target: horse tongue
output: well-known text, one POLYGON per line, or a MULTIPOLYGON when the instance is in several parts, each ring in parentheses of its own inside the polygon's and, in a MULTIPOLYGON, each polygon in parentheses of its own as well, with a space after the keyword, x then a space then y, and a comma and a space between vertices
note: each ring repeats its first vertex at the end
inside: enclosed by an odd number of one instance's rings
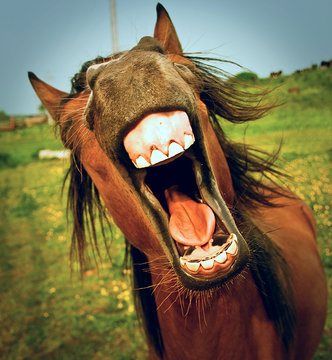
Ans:
POLYGON ((180 192, 176 186, 173 186, 165 191, 165 197, 167 202, 170 215, 169 228, 170 233, 174 240, 184 245, 191 246, 202 246, 208 242, 212 237, 215 227, 215 217, 213 211, 205 204, 196 202, 186 195, 180 192))

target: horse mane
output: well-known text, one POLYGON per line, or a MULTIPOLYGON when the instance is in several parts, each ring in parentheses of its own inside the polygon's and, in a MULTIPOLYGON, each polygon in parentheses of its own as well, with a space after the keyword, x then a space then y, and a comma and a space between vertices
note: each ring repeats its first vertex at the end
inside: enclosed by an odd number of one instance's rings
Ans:
POLYGON ((269 112, 281 104, 271 102, 268 96, 271 91, 247 84, 230 75, 210 63, 229 63, 239 66, 235 63, 217 58, 190 56, 186 57, 198 68, 203 86, 201 97, 207 108, 210 121, 217 135, 219 143, 225 154, 230 170, 238 208, 254 210, 258 205, 271 206, 277 206, 270 200, 281 195, 285 196, 276 182, 288 177, 277 164, 282 143, 274 153, 270 153, 241 142, 235 142, 227 137, 220 124, 220 118, 236 124, 241 124, 257 120, 263 117, 269 112))
POLYGON ((93 257, 98 266, 97 258, 101 259, 97 241, 96 218, 99 220, 99 224, 106 249, 109 257, 109 243, 107 240, 105 224, 112 235, 112 228, 105 208, 101 200, 98 190, 90 177, 82 165, 77 154, 72 154, 70 166, 65 176, 62 189, 63 194, 66 181, 69 182, 67 197, 67 218, 70 212, 73 218, 73 227, 70 252, 71 268, 74 260, 77 260, 80 266, 81 275, 83 278, 84 266, 90 260, 86 252, 86 245, 90 240, 93 257))
MULTIPOLYGON (((249 267, 262 298, 268 316, 273 322, 287 352, 292 341, 295 321, 295 311, 288 267, 277 246, 251 222, 246 213, 260 205, 267 206, 275 206, 271 200, 278 195, 285 195, 275 181, 286 176, 276 164, 280 148, 274 155, 247 145, 230 140, 222 129, 219 121, 220 117, 233 123, 244 123, 259 119, 278 105, 260 101, 270 93, 264 90, 254 93, 243 89, 243 84, 226 74, 217 67, 210 65, 211 61, 228 62, 223 60, 199 56, 185 55, 199 70, 202 85, 201 99, 207 106, 210 121, 216 133, 229 165, 235 193, 236 203, 233 210, 240 221, 240 230, 248 240, 251 256, 249 267), (262 182, 263 178, 269 182, 262 182)), ((106 235, 103 222, 107 215, 96 188, 80 162, 79 153, 74 152, 66 178, 69 182, 67 210, 72 212, 74 221, 71 250, 71 259, 78 258, 82 270, 85 260, 85 250, 88 234, 93 248, 98 252, 95 222, 95 214, 98 213, 105 243, 106 235)), ((132 260, 129 266, 133 269, 134 297, 138 317, 143 324, 148 342, 153 346, 157 354, 161 356, 163 352, 163 344, 152 289, 151 277, 146 256, 127 242, 127 256, 132 260)), ((73 98, 87 87, 85 77, 89 65, 103 62, 119 55, 116 54, 107 58, 98 57, 83 64, 81 71, 74 75, 70 97, 73 98)))

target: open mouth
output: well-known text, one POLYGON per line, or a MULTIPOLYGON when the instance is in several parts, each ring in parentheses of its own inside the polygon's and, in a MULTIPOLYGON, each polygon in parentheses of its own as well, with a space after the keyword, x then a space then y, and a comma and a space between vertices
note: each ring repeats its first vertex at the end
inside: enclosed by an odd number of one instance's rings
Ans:
POLYGON ((237 229, 228 209, 225 210, 226 216, 221 214, 225 204, 218 191, 206 177, 208 166, 201 155, 203 144, 195 136, 186 113, 182 111, 168 112, 148 115, 133 129, 124 137, 124 146, 134 166, 144 172, 143 180, 145 188, 157 199, 163 214, 167 219, 168 227, 167 231, 171 239, 171 253, 174 258, 172 262, 180 273, 180 278, 185 273, 191 280, 216 281, 229 279, 241 270, 246 262, 247 248, 243 238, 237 229), (219 194, 220 202, 216 201, 214 194, 217 190, 219 194))

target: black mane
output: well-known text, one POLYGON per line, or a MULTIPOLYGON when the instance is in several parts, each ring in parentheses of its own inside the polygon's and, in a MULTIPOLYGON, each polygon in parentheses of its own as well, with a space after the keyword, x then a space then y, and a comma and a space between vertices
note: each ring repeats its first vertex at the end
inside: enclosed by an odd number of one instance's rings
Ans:
MULTIPOLYGON (((295 313, 288 267, 276 245, 252 223, 246 214, 248 210, 254 210, 258 205, 273 206, 272 199, 282 193, 274 179, 285 176, 276 164, 277 154, 270 154, 253 148, 245 144, 236 143, 229 139, 221 128, 219 117, 234 123, 243 123, 261 118, 276 105, 261 102, 261 98, 267 95, 266 90, 254 95, 249 91, 243 91, 235 80, 226 76, 216 67, 209 65, 209 61, 221 61, 202 57, 186 56, 197 67, 204 85, 201 94, 202 101, 206 104, 211 122, 227 159, 231 173, 236 199, 233 211, 240 224, 240 230, 247 239, 251 254, 249 267, 262 298, 268 317, 273 321, 287 352, 293 339, 293 332, 295 321, 295 313)), ((97 190, 80 162, 79 153, 73 152, 72 163, 67 175, 70 180, 68 195, 68 208, 73 213, 74 225, 72 240, 72 261, 76 254, 82 268, 84 263, 84 249, 87 241, 86 232, 90 235, 92 246, 98 251, 95 227, 95 209, 99 211, 99 219, 103 229, 103 222, 106 215, 97 190)), ((128 244, 126 252, 130 255, 134 276, 134 296, 138 317, 142 320, 148 341, 160 356, 163 352, 163 344, 157 317, 157 311, 151 287, 151 277, 148 271, 147 259, 144 254, 128 244)), ((71 95, 72 97, 86 89, 85 74, 90 65, 103 62, 117 56, 117 54, 107 58, 98 57, 85 63, 80 71, 73 77, 71 95)), ((104 241, 106 237, 103 231, 104 241)))

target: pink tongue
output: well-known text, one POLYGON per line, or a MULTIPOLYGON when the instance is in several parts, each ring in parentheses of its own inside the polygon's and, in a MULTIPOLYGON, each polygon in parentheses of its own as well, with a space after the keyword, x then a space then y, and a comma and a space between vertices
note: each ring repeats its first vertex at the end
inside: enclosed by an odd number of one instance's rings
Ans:
POLYGON ((164 191, 170 214, 169 231, 174 240, 184 245, 191 246, 202 246, 208 242, 212 237, 215 227, 215 217, 213 212, 206 204, 198 203, 196 202, 186 195, 180 192, 176 186, 174 186, 164 191))

